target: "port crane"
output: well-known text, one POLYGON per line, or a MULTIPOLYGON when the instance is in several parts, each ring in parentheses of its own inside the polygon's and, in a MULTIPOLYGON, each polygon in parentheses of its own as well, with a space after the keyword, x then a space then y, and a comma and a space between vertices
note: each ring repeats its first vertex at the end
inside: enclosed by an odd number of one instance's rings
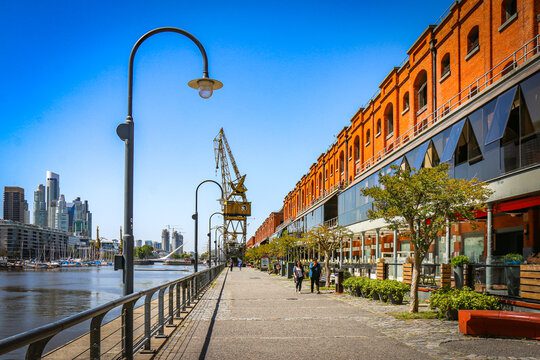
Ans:
POLYGON ((247 199, 245 181, 246 175, 241 175, 222 127, 218 134, 214 139, 214 147, 216 166, 216 175, 219 168, 221 171, 221 181, 224 194, 222 201, 222 211, 224 215, 224 248, 227 259, 234 258, 243 258, 246 243, 247 223, 247 219, 251 214, 251 204, 247 199))

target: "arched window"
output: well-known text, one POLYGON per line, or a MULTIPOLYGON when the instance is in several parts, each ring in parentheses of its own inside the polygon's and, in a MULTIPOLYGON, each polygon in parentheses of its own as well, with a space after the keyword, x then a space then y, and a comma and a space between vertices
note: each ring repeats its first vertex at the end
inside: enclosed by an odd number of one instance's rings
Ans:
POLYGON ((501 4, 501 24, 505 23, 517 14, 517 0, 503 0, 501 4))
POLYGON ((365 146, 368 146, 370 144, 371 136, 370 130, 369 128, 366 132, 365 139, 365 146))
POLYGON ((376 136, 380 135, 381 133, 381 119, 378 119, 376 125, 376 136))
POLYGON ((318 188, 318 192, 320 196, 321 193, 323 188, 322 173, 319 173, 319 177, 318 182, 319 183, 318 188))
POLYGON ((342 174, 344 173, 345 164, 344 153, 342 150, 339 157, 339 173, 342 174))
POLYGON ((353 157, 355 162, 359 161, 360 157, 360 143, 359 136, 357 136, 354 138, 353 145, 353 149, 354 149, 353 153, 353 157))
POLYGON ((409 96, 409 92, 406 92, 403 97, 403 111, 405 111, 409 110, 410 105, 409 96))
POLYGON ((479 26, 474 26, 470 31, 467 37, 467 53, 469 54, 479 48, 479 26))
POLYGON ((450 73, 450 54, 448 53, 446 53, 443 57, 441 61, 441 78, 450 73))
POLYGON ((333 176, 334 168, 333 169, 333 164, 331 164, 330 171, 330 176, 333 176))
POLYGON ((427 108, 428 99, 427 98, 428 91, 427 84, 427 72, 423 69, 417 76, 415 81, 414 86, 416 97, 416 112, 418 113, 422 111, 427 108))
POLYGON ((393 111, 393 104, 389 103, 386 107, 384 114, 385 122, 385 136, 389 136, 393 134, 394 130, 393 111))
POLYGON ((315 191, 314 191, 315 189, 314 182, 315 181, 311 180, 311 198, 312 200, 315 196, 315 191))
POLYGON ((350 159, 352 156, 352 146, 349 146, 348 158, 350 159))

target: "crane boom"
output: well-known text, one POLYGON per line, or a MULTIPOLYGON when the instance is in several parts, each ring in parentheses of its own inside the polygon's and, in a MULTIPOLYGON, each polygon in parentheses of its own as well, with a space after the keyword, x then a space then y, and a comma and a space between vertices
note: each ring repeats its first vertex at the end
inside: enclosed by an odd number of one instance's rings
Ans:
POLYGON ((214 149, 216 165, 216 171, 221 168, 221 178, 224 195, 222 201, 222 205, 224 217, 224 238, 226 242, 225 250, 227 258, 234 258, 243 257, 245 247, 247 228, 247 219, 251 214, 251 203, 247 201, 245 182, 245 175, 241 175, 225 134, 222 127, 218 134, 214 139, 214 149), (231 178, 231 173, 230 164, 235 177, 231 178))

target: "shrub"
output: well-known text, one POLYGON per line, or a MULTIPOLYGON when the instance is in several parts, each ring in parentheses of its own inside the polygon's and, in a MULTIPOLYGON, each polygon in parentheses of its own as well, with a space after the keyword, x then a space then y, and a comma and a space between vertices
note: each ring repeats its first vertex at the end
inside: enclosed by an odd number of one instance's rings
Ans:
POLYGON ((505 263, 510 264, 520 264, 522 263, 524 259, 522 255, 517 253, 508 253, 510 254, 506 254, 503 258, 505 263))
POLYGON ((499 310, 501 307, 498 298, 488 295, 476 292, 467 287, 460 289, 451 289, 446 287, 433 292, 430 297, 430 309, 437 309, 439 318, 447 317, 445 318, 456 320, 458 310, 499 310))
POLYGON ((453 267, 462 266, 470 263, 469 258, 468 256, 464 255, 459 255, 451 259, 451 263, 453 267))

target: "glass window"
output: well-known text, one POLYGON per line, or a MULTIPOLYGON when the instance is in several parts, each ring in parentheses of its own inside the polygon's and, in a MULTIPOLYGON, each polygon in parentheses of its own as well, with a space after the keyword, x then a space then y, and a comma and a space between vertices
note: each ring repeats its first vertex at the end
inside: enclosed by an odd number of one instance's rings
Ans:
POLYGON ((467 38, 468 42, 467 43, 467 52, 469 53, 476 49, 479 45, 479 28, 478 26, 474 26, 470 31, 467 38))
POLYGON ((474 233, 470 234, 464 234, 463 237, 464 251, 464 255, 468 256, 472 262, 480 262, 483 260, 484 244, 484 237, 483 233, 474 233))
POLYGON ((514 100, 517 88, 516 86, 502 94, 498 97, 493 115, 492 121, 488 123, 488 131, 485 140, 484 144, 487 145, 502 138, 504 134, 509 116, 512 104, 514 100))
POLYGON ((451 160, 453 156, 465 123, 466 118, 462 120, 452 126, 450 135, 446 144, 444 148, 441 158, 441 162, 447 162, 451 160))
POLYGON ((520 84, 525 103, 529 113, 531 121, 537 133, 540 132, 540 73, 537 74, 529 78, 520 84))
POLYGON ((432 140, 428 140, 406 154, 406 157, 410 166, 416 170, 418 170, 422 167, 427 150, 431 141, 432 140))

